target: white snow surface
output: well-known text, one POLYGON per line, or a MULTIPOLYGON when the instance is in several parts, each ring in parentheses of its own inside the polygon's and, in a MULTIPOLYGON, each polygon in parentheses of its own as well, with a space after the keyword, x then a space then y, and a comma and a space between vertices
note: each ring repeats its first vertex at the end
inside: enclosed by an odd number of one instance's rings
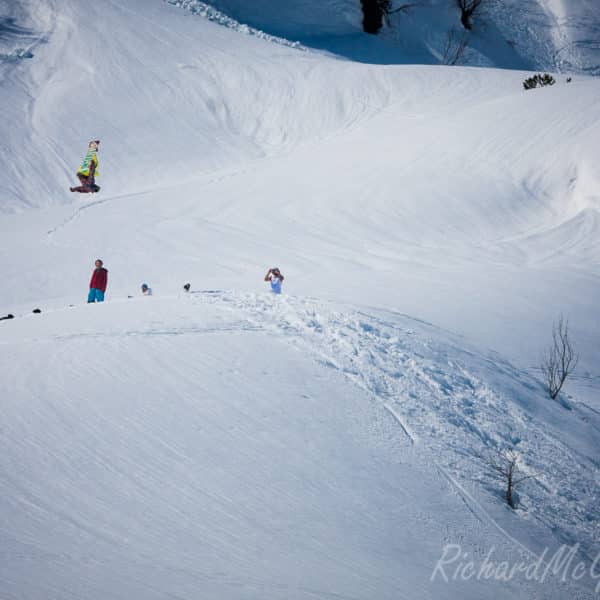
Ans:
POLYGON ((517 578, 511 581, 429 581, 444 544, 458 544, 476 561, 494 550, 494 560, 534 562, 547 545, 581 542, 581 560, 590 559, 597 533, 593 451, 598 422, 593 412, 574 409, 572 431, 564 434, 564 407, 546 402, 537 382, 497 357, 478 353, 453 336, 399 314, 332 305, 314 300, 206 290, 178 297, 125 299, 91 307, 81 306, 24 317, 6 325, 2 342, 12 358, 2 362, 2 380, 11 383, 3 402, 1 523, 3 556, 0 572, 3 597, 120 598, 142 597, 299 598, 594 598, 587 585, 549 576, 543 583, 517 578), (486 444, 518 441, 529 470, 540 470, 538 480, 522 489, 520 513, 509 511, 475 450, 486 444))
MULTIPOLYGON (((350 47, 364 59, 383 47, 355 39, 356 13, 344 0, 320 4, 329 18, 317 44, 306 35, 322 16, 308 11, 310 2, 290 2, 287 13, 250 11, 268 3, 221 2, 191 13, 190 2, 29 0, 2 3, 2 53, 21 47, 34 57, 0 63, 0 311, 17 317, 0 323, 0 598, 98 598, 333 598, 339 599, 504 598, 596 598, 590 567, 599 552, 600 369, 600 80, 580 75, 549 88, 523 92, 524 70, 362 63, 333 51, 350 47), (575 544, 588 573, 583 579, 429 580, 446 544, 458 544, 478 565, 491 550, 496 561, 531 563, 564 544, 575 544), (568 317, 581 362, 558 402, 549 401, 541 383, 538 361, 559 312, 568 317), (518 489, 518 511, 509 509, 484 457, 498 448, 516 447, 524 472, 533 476, 518 489), (88 141, 100 137, 100 194, 85 197, 68 193, 88 141), (110 271, 106 303, 83 304, 93 260, 99 256, 110 271), (286 275, 282 297, 268 296, 263 273, 275 265, 286 275), (150 283, 154 297, 140 297, 140 283, 150 283), (190 280, 193 293, 179 291, 190 280)), ((563 19, 552 35, 573 35, 570 3, 547 3, 563 19)))

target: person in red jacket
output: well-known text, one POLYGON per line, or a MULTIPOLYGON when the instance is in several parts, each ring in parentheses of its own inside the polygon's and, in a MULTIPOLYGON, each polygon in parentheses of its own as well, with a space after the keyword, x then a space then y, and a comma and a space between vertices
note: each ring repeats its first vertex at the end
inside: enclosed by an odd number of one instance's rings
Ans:
POLYGON ((95 267, 90 282, 90 288, 88 296, 88 303, 99 302, 104 302, 104 294, 106 290, 108 271, 103 266, 103 261, 98 258, 95 262, 95 267))

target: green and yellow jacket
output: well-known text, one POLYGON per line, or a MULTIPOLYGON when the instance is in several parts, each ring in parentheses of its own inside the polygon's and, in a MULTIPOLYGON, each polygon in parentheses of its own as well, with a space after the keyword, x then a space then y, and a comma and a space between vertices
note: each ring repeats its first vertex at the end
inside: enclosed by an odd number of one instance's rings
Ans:
POLYGON ((88 177, 91 173, 94 177, 98 177, 98 165, 97 150, 89 149, 82 163, 77 172, 78 174, 82 174, 88 177))

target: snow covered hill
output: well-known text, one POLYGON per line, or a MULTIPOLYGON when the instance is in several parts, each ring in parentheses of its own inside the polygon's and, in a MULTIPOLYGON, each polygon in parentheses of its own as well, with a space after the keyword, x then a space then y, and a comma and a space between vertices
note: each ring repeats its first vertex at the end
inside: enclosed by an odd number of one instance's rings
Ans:
MULTIPOLYGON (((411 598, 594 598, 596 582, 589 571, 597 553, 600 408, 600 161, 600 80, 580 75, 546 89, 523 92, 524 71, 393 63, 398 39, 367 39, 355 31, 357 14, 348 1, 317 4, 323 12, 308 11, 309 1, 285 3, 286 12, 261 10, 273 4, 224 1, 193 11, 191 2, 29 0, 2 3, 2 52, 8 56, 18 44, 34 56, 0 63, 0 311, 18 316, 0 323, 0 410, 0 598, 411 598), (581 582, 549 575, 544 581, 430 578, 448 543, 458 545, 478 565, 493 549, 493 561, 530 564, 566 544, 574 544, 587 572, 581 582), (539 358, 559 312, 567 316, 582 360, 558 402, 548 400, 539 379, 539 358), (484 456, 504 446, 517 448, 530 479, 519 489, 519 511, 508 509, 484 456), (100 194, 83 198, 67 191, 89 139, 100 138, 100 194), (110 271, 106 304, 84 305, 89 273, 98 256, 110 271), (266 296, 264 272, 277 264, 286 276, 282 298, 266 296), (142 280, 154 287, 154 298, 137 298, 142 280), (316 21, 327 23, 317 40, 307 35, 316 21), (180 291, 191 280, 194 294, 180 291)), ((432 48, 413 49, 412 62, 430 53, 432 48)))
POLYGON ((585 558, 597 539, 593 474, 597 413, 574 410, 569 429, 564 429, 564 407, 546 402, 537 383, 496 356, 482 356, 433 327, 396 314, 367 312, 305 299, 272 298, 208 290, 177 298, 143 298, 65 309, 15 320, 3 330, 2 346, 12 357, 0 364, 2 380, 9 383, 3 402, 0 510, 3 554, 0 577, 3 598, 129 598, 133 597, 306 598, 591 598, 590 581, 577 583, 550 575, 543 581, 512 580, 446 581, 442 576, 429 580, 446 544, 457 544, 476 562, 493 549, 492 560, 534 562, 546 546, 579 541, 585 558), (484 439, 490 444, 519 440, 529 469, 541 470, 537 481, 522 488, 519 513, 504 507, 498 484, 474 452, 484 439))

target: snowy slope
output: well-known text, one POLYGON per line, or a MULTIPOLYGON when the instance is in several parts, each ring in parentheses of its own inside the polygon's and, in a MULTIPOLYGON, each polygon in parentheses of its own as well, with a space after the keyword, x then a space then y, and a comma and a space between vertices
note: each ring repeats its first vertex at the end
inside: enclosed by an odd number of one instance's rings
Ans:
POLYGON ((291 290, 309 292, 317 284, 321 295, 394 307, 462 332, 534 367, 552 322, 561 310, 570 316, 581 350, 583 383, 597 379, 598 298, 598 82, 588 79, 528 93, 521 91, 522 73, 466 69, 366 66, 276 45, 217 25, 160 2, 134 10, 118 5, 80 25, 87 15, 75 2, 45 48, 45 59, 5 68, 6 84, 1 89, 12 116, 6 126, 2 187, 4 208, 65 205, 63 210, 5 218, 2 225, 6 239, 4 304, 7 311, 40 299, 39 284, 59 275, 65 286, 48 285, 45 297, 71 301, 80 296, 81 279, 92 255, 103 255, 114 272, 112 289, 124 292, 141 277, 171 290, 193 273, 225 288, 255 286, 257 272, 274 260, 292 271, 291 290), (102 137, 100 180, 104 192, 79 208, 64 190, 70 185, 86 139, 102 137), (96 116, 90 119, 73 118, 91 102, 96 116), (104 28, 120 32, 110 44, 103 42, 104 28), (27 256, 25 269, 12 257, 27 256), (445 303, 436 301, 442 289, 445 303))
POLYGON ((585 473, 562 472, 574 460, 589 470, 586 448, 593 452, 591 438, 559 442, 560 406, 548 407, 535 383, 489 357, 470 358, 434 328, 394 314, 375 317, 312 301, 213 292, 183 298, 139 299, 33 315, 8 324, 1 343, 13 358, 1 364, 2 381, 10 382, 3 404, 2 498, 0 508, 3 556, 0 571, 3 598, 141 597, 308 598, 590 598, 585 585, 549 576, 545 582, 509 581, 429 581, 444 544, 457 542, 475 559, 496 547, 494 559, 533 561, 545 545, 554 543, 550 525, 573 535, 591 551, 595 534, 593 523, 574 518, 573 501, 581 512, 596 510, 583 491, 593 485, 585 473), (469 454, 474 440, 486 437, 520 436, 529 462, 545 445, 558 443, 540 482, 523 488, 523 514, 513 514, 503 506, 496 485, 469 454), (505 432, 495 420, 507 413, 516 419, 505 432), (514 384, 524 396, 520 408, 511 402, 514 384), (442 440, 452 439, 456 448, 436 449, 442 440), (493 378, 494 392, 478 377, 493 378), (478 486, 467 475, 484 479, 478 486), (557 496, 548 504, 550 488, 557 496))
MULTIPOLYGON (((35 32, 34 58, 0 65, 0 99, 5 113, 0 148, 0 310, 19 317, 0 323, 1 432, 0 443, 0 596, 10 598, 470 598, 594 598, 594 581, 429 581, 446 543, 459 543, 478 560, 494 547, 497 559, 533 561, 547 548, 579 542, 579 557, 589 566, 597 551, 600 358, 599 189, 600 83, 590 77, 527 93, 521 90, 523 71, 360 64, 290 45, 224 20, 205 18, 159 0, 108 1, 97 7, 72 0, 21 3, 22 21, 35 32), (582 363, 559 403, 546 399, 536 366, 558 312, 568 314, 582 363), (527 472, 538 474, 520 490, 520 511, 507 509, 480 453, 504 445, 517 445, 527 472), (67 192, 88 139, 101 138, 99 195, 77 198, 67 192), (92 262, 99 255, 109 269, 108 303, 82 306, 92 262), (262 276, 274 262, 286 273, 284 298, 264 297, 262 276), (144 280, 152 285, 156 297, 128 299, 144 280), (176 296, 183 282, 191 280, 198 293, 176 296)), ((345 37, 353 18, 342 1, 326 6, 344 17, 327 38, 345 37)))

